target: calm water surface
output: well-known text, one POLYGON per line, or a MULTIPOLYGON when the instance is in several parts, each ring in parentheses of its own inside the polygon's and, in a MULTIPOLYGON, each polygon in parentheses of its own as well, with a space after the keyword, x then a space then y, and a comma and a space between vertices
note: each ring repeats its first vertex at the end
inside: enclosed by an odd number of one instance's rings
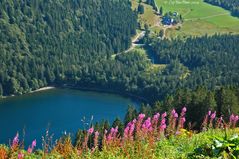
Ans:
POLYGON ((49 127, 49 134, 54 134, 54 139, 60 137, 65 131, 74 134, 80 128, 84 127, 88 128, 87 123, 89 123, 93 115, 93 122, 99 121, 106 119, 112 122, 117 117, 124 118, 128 105, 133 105, 138 107, 140 103, 135 100, 117 95, 111 94, 76 90, 62 89, 54 89, 16 97, 11 97, 6 99, 0 100, 0 143, 9 143, 9 139, 13 138, 18 131, 21 137, 24 129, 25 133, 25 140, 28 145, 35 137, 41 143, 41 136, 43 136, 49 127), (85 122, 81 121, 85 116, 85 122))

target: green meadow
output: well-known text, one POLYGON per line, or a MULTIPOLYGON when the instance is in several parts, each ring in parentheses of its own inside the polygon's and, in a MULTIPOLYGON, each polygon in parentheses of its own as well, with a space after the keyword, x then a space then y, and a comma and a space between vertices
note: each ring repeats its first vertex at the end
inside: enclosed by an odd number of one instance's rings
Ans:
POLYGON ((171 36, 169 37, 180 35, 178 36, 197 35, 209 34, 222 33, 239 33, 239 18, 231 16, 229 11, 226 10, 222 8, 205 3, 203 0, 155 0, 159 8, 161 5, 163 8, 164 13, 169 11, 173 12, 177 12, 183 16, 184 22, 180 30, 171 29, 167 30, 167 36, 171 36))

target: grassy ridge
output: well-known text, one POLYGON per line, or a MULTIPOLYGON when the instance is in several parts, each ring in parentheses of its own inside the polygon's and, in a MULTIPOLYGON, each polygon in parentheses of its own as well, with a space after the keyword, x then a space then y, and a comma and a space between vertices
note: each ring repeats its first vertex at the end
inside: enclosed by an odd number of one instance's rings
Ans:
POLYGON ((164 13, 170 11, 174 12, 175 11, 176 11, 182 15, 184 19, 184 21, 183 25, 181 29, 177 31, 175 30, 169 30, 168 35, 170 36, 174 36, 181 35, 179 36, 192 35, 201 35, 205 34, 224 33, 239 33, 239 18, 233 17, 230 14, 230 12, 222 8, 205 3, 203 0, 156 0, 156 4, 160 7, 161 6, 163 7, 164 13))
MULTIPOLYGON (((159 17, 155 14, 155 11, 154 11, 152 6, 145 3, 141 3, 144 7, 144 14, 140 14, 138 15, 138 19, 141 24, 142 27, 144 27, 144 24, 148 24, 149 26, 153 26, 159 21, 159 17)), ((137 10, 139 4, 138 0, 134 0, 130 1, 132 2, 132 9, 135 10, 135 9, 137 10)))

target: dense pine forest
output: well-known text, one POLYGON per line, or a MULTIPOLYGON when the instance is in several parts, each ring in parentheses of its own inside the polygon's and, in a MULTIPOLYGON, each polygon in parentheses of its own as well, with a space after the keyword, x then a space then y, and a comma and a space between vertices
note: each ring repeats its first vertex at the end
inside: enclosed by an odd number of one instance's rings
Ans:
POLYGON ((232 15, 235 16, 239 17, 239 1, 237 0, 204 0, 204 1, 213 5, 216 5, 231 11, 232 15))
POLYGON ((198 85, 204 85, 209 88, 215 88, 222 85, 233 85, 238 86, 239 82, 238 78, 239 76, 239 62, 238 64, 239 56, 239 50, 238 46, 239 36, 237 35, 216 35, 212 36, 207 36, 195 38, 189 38, 185 41, 176 39, 171 41, 167 40, 160 40, 153 43, 153 48, 158 58, 159 62, 164 64, 168 64, 168 66, 164 73, 169 74, 175 74, 180 73, 180 69, 188 69, 190 75, 188 75, 184 83, 186 87, 192 88, 198 85))
POLYGON ((93 0, 65 1, 25 0, 22 1, 4 0, 0 2, 0 46, 1 50, 0 57, 0 93, 4 95, 19 94, 23 93, 48 85, 66 83, 64 82, 72 83, 92 79, 92 81, 105 79, 99 79, 98 74, 102 74, 94 69, 100 68, 103 71, 102 61, 106 60, 110 55, 127 49, 131 44, 131 36, 135 34, 137 17, 132 11, 128 0, 119 1, 111 0, 105 0, 97 1, 93 0))

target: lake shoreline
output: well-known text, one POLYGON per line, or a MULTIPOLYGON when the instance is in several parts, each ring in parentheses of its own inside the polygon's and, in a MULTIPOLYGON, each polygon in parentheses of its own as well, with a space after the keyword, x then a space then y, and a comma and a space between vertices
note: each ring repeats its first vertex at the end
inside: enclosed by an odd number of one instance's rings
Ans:
POLYGON ((51 86, 46 86, 48 87, 43 87, 33 91, 30 91, 29 94, 37 92, 46 91, 46 90, 55 89, 57 87, 51 86))
POLYGON ((43 87, 29 92, 18 95, 14 95, 4 96, 0 97, 0 99, 3 98, 1 99, 6 99, 12 97, 24 95, 30 94, 38 92, 40 92, 48 90, 54 89, 57 87, 51 86, 45 86, 47 87, 43 87))
POLYGON ((99 88, 87 87, 77 86, 63 85, 65 86, 60 86, 55 88, 71 89, 85 91, 90 91, 102 93, 110 93, 123 96, 126 97, 128 97, 136 99, 140 101, 140 102, 149 103, 149 102, 146 98, 135 95, 130 93, 114 90, 99 88))
POLYGON ((109 93, 121 95, 125 97, 128 97, 136 99, 140 101, 141 102, 149 103, 149 102, 146 98, 135 95, 130 93, 124 92, 113 90, 97 88, 84 87, 76 86, 65 85, 67 84, 63 85, 53 86, 48 86, 44 87, 31 91, 30 92, 18 95, 2 96, 0 99, 6 99, 12 97, 24 95, 31 94, 39 92, 43 92, 49 90, 60 88, 61 89, 71 89, 83 91, 93 91, 101 93, 109 93))

